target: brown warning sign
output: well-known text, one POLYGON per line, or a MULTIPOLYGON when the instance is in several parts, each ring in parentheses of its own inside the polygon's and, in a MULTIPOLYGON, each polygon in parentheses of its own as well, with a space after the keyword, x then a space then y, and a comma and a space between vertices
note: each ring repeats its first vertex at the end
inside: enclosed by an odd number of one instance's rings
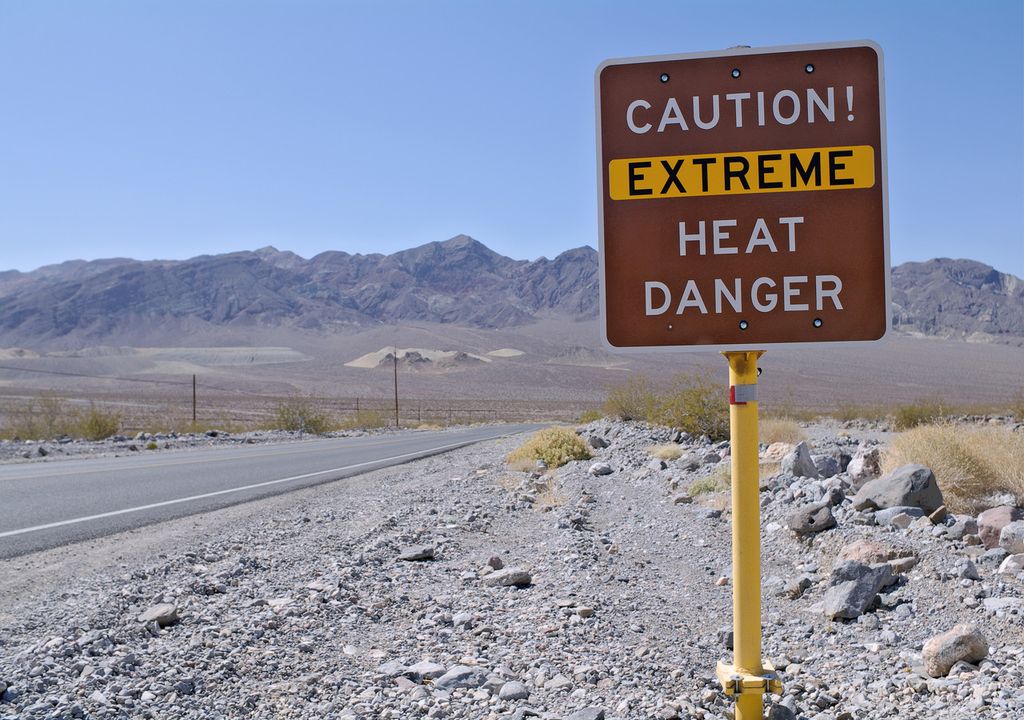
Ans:
POLYGON ((613 60, 603 63, 596 72, 602 319, 607 345, 624 349, 739 349, 783 344, 878 340, 890 326, 889 267, 882 50, 869 41, 613 60))

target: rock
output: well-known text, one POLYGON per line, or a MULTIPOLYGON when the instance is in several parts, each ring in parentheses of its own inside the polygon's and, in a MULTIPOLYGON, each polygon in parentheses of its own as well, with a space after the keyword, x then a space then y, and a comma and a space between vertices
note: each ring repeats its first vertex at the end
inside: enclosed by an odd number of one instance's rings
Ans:
POLYGON ((602 709, 593 707, 589 707, 577 711, 565 717, 565 720, 605 720, 605 711, 602 709))
POLYGON ((885 525, 895 527, 899 529, 906 529, 912 525, 916 520, 923 518, 923 511, 919 508, 914 508, 901 507, 897 508, 891 508, 874 513, 877 525, 885 525))
POLYGON ((946 538, 950 540, 960 540, 969 535, 977 535, 979 531, 977 520, 974 517, 958 515, 954 517, 954 521, 952 525, 948 526, 946 538))
POLYGON ((379 674, 388 677, 396 677, 405 674, 407 667, 402 663, 395 660, 391 660, 379 665, 375 671, 379 674))
POLYGON ((816 467, 811 456, 809 448, 805 442, 801 442, 795 446, 793 450, 782 459, 781 466, 781 471, 786 474, 798 477, 818 478, 816 467))
POLYGON ((456 665, 435 680, 434 687, 439 689, 474 688, 481 687, 487 680, 487 673, 480 668, 461 665, 456 665))
POLYGON ((1012 554, 1017 554, 1024 553, 1024 520, 1016 520, 1005 525, 1001 530, 999 536, 999 546, 1012 554))
POLYGON ((944 523, 947 516, 947 510, 945 505, 942 505, 933 512, 929 514, 928 519, 934 524, 944 523))
POLYGON ((654 472, 658 472, 667 468, 666 462, 660 459, 653 459, 647 463, 646 468, 654 472))
POLYGON ((527 700, 530 695, 530 691, 523 683, 516 681, 510 681, 503 684, 498 695, 500 700, 527 700))
POLYGON ((719 645, 725 649, 730 650, 734 650, 734 632, 732 628, 727 626, 723 626, 718 629, 717 634, 719 645))
POLYGON ((977 518, 978 532, 985 547, 989 549, 998 546, 1001 530, 1008 524, 1015 521, 1024 520, 1024 509, 1007 505, 1003 505, 983 511, 977 518))
POLYGON ((137 621, 141 623, 148 624, 155 621, 160 627, 166 627, 174 624, 179 621, 178 609, 174 604, 168 603, 160 603, 150 607, 143 612, 137 617, 137 621))
POLYGON ((881 463, 879 448, 860 446, 854 455, 846 469, 854 488, 858 488, 871 479, 878 477, 881 463))
POLYGON ((817 477, 825 479, 833 477, 840 472, 839 463, 835 458, 827 455, 812 455, 812 460, 817 472, 817 477))
POLYGON ((880 590, 894 581, 892 570, 887 564, 867 565, 854 561, 847 561, 836 566, 833 570, 831 580, 832 587, 827 590, 820 607, 828 619, 842 618, 847 619, 855 619, 865 612, 874 602, 880 590))
POLYGON ((504 563, 500 556, 491 556, 488 560, 487 564, 494 570, 499 570, 504 567, 504 563))
POLYGON ((983 634, 973 625, 960 624, 943 634, 931 638, 924 644, 922 655, 926 672, 932 677, 945 677, 953 666, 960 661, 976 664, 988 655, 988 644, 983 634))
POLYGON ((930 514, 944 504, 941 492, 931 470, 922 465, 904 465, 886 476, 866 483, 853 498, 853 507, 858 510, 893 508, 899 506, 909 506, 919 508, 926 514, 930 514))
POLYGON ((483 577, 482 581, 484 585, 495 587, 499 586, 506 587, 511 586, 522 587, 529 586, 532 582, 532 578, 529 572, 515 567, 508 567, 493 572, 483 577))
POLYGON ((432 560, 435 556, 435 545, 421 545, 404 548, 398 557, 398 560, 410 562, 432 560))
POLYGON ((813 504, 799 507, 788 516, 787 523, 790 529, 799 534, 809 534, 823 531, 836 526, 836 521, 829 506, 825 504, 813 504))
POLYGON ((718 452, 710 451, 705 453, 701 454, 700 459, 701 464, 707 465, 716 464, 722 461, 722 457, 718 452))
POLYGON ((795 446, 789 443, 781 442, 776 442, 769 445, 763 454, 763 460, 770 462, 781 462, 785 456, 792 452, 795 446))
POLYGON ((836 564, 848 561, 854 561, 868 565, 886 562, 897 556, 896 551, 878 542, 864 539, 858 539, 842 547, 836 557, 836 564))
POLYGON ((604 462, 598 462, 591 465, 588 471, 591 475, 598 476, 611 474, 613 471, 610 465, 604 462))
POLYGON ((443 676, 446 672, 446 668, 440 664, 428 661, 421 661, 404 669, 403 674, 410 678, 418 682, 425 680, 433 680, 443 676))
POLYGON ((772 704, 766 716, 767 720, 797 720, 797 716, 793 710, 782 704, 772 704))
POLYGON ((609 441, 602 437, 595 435, 591 435, 588 439, 588 444, 594 449, 603 449, 609 447, 610 444, 609 441))
POLYGON ((473 623, 473 614, 466 612, 454 614, 452 621, 453 626, 465 629, 470 629, 473 623))
POLYGON ((1024 572, 1024 553, 1007 556, 1000 565, 998 570, 999 574, 1017 575, 1024 572))

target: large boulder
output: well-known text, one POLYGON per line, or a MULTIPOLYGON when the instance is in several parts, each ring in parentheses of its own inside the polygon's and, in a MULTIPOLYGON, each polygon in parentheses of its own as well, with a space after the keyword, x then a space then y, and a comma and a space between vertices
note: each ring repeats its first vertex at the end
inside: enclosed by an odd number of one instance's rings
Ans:
POLYGON ((1024 519, 1024 509, 1006 505, 1002 505, 984 511, 977 517, 978 532, 985 547, 991 549, 998 546, 1001 530, 1009 523, 1024 519))
POLYGON ((910 464, 898 468, 886 476, 868 482, 862 486, 853 499, 853 507, 859 510, 882 509, 900 506, 908 506, 921 508, 925 514, 931 514, 944 504, 942 493, 931 470, 923 465, 910 464))
POLYGON ((988 644, 983 634, 974 625, 957 625, 947 632, 931 638, 924 644, 922 653, 926 672, 932 677, 944 677, 955 664, 961 661, 976 664, 988 655, 988 644))
POLYGON ((801 477, 818 478, 818 471, 812 458, 809 448, 805 442, 801 442, 781 460, 781 471, 786 474, 796 477, 801 477))
POLYGON ((854 561, 868 565, 885 563, 892 559, 905 555, 888 546, 876 541, 865 539, 859 539, 849 543, 841 548, 836 558, 837 565, 847 561, 854 561))

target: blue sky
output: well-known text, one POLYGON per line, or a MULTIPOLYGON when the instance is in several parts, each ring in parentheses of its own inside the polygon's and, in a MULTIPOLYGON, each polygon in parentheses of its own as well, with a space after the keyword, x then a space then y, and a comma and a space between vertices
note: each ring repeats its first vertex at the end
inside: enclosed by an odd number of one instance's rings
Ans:
POLYGON ((73 258, 180 258, 274 245, 308 257, 321 251, 390 252, 466 232, 507 256, 530 259, 597 242, 593 72, 607 58, 710 50, 741 44, 765 46, 870 38, 882 45, 886 58, 892 263, 936 257, 970 257, 1024 277, 1024 19, 1021 1, 929 2, 557 2, 360 2, 227 0, 158 2, 0 1, 0 269, 28 269, 73 258))

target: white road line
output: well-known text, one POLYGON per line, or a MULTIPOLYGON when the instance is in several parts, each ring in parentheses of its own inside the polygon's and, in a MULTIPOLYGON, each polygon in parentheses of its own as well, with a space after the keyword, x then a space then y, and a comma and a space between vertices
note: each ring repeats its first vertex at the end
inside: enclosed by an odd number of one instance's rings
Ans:
POLYGON ((498 436, 462 441, 458 443, 419 451, 332 469, 237 487, 139 506, 14 530, 0 532, 0 538, 14 536, 47 529, 81 523, 126 514, 244 491, 333 473, 344 472, 372 465, 421 456, 425 453, 437 453, 461 447, 477 442, 494 439, 498 436))

